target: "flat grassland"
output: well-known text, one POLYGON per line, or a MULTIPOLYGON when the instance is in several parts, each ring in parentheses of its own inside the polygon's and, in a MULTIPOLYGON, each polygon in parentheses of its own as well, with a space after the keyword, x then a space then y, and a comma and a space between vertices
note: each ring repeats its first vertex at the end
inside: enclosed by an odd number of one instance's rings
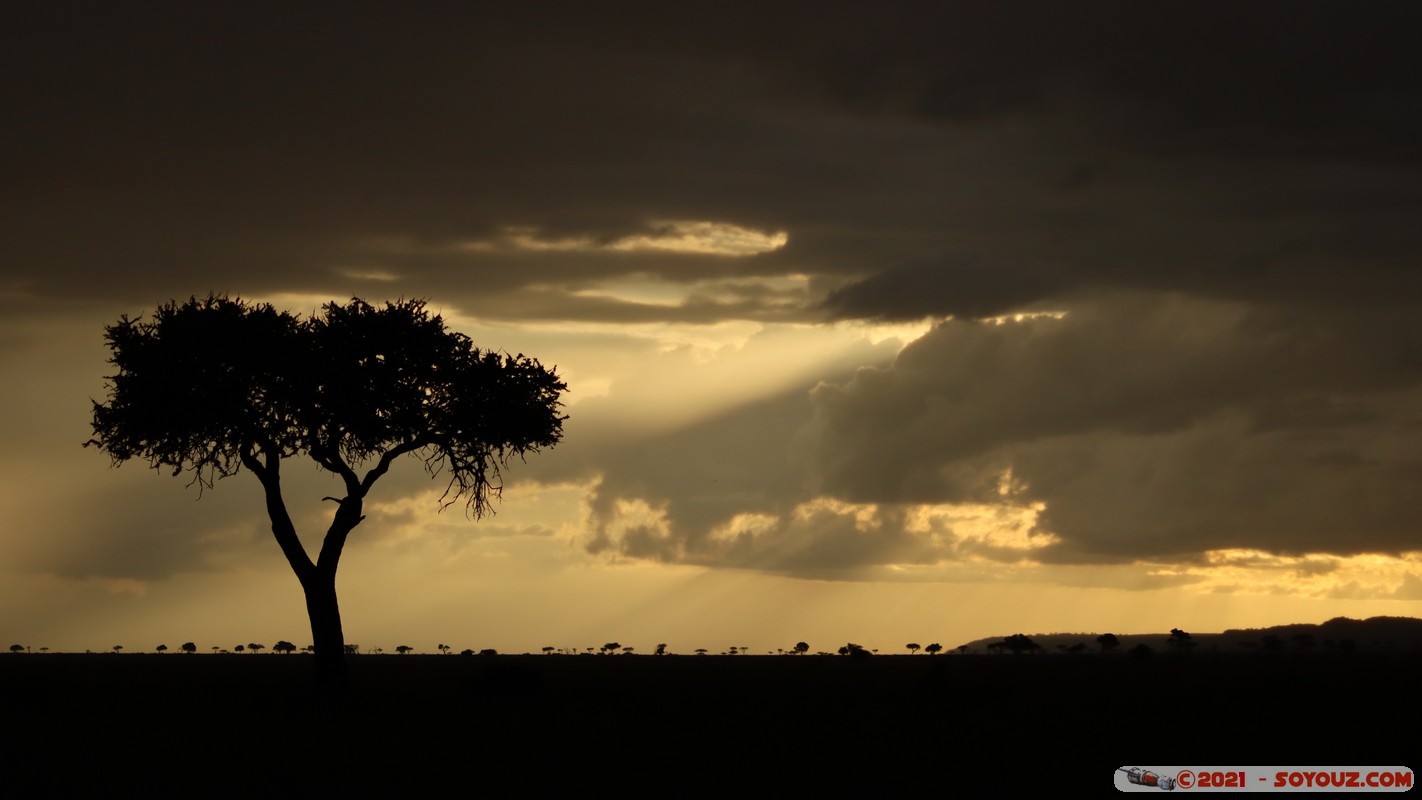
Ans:
POLYGON ((1392 765, 1415 762, 1414 724, 1421 653, 1400 651, 1308 656, 1162 654, 1140 660, 1123 654, 894 656, 502 656, 364 655, 350 658, 353 693, 340 701, 313 692, 312 661, 305 655, 0 654, 5 703, 7 786, 21 788, 135 787, 158 793, 232 796, 311 786, 359 795, 397 790, 427 794, 507 787, 621 788, 638 794, 699 787, 741 791, 772 778, 779 789, 838 788, 867 789, 1023 780, 1071 754, 1090 754, 1082 769, 1103 789, 1113 766, 1129 763, 1392 765))

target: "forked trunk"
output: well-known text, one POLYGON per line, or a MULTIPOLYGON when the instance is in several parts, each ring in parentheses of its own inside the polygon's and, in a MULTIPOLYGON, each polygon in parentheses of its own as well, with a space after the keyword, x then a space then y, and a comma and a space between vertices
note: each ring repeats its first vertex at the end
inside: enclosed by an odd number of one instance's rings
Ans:
POLYGON ((343 694, 349 687, 343 631, 335 587, 335 574, 326 575, 317 570, 313 576, 303 583, 315 650, 314 656, 318 686, 324 691, 333 694, 343 694))
MULTIPOLYGON (((349 495, 344 498, 324 498, 339 503, 334 518, 323 541, 318 559, 313 563, 297 535, 281 494, 280 479, 281 452, 274 448, 262 450, 261 460, 254 454, 243 455, 243 464, 257 476, 263 485, 274 536, 303 588, 312 631, 318 688, 331 698, 346 694, 349 687, 344 638, 335 585, 336 571, 347 536, 363 520, 361 499, 367 488, 343 462, 317 461, 343 476, 349 495)), ((366 477, 370 483, 387 469, 392 452, 397 455, 401 452, 398 448, 383 456, 379 467, 366 477)))

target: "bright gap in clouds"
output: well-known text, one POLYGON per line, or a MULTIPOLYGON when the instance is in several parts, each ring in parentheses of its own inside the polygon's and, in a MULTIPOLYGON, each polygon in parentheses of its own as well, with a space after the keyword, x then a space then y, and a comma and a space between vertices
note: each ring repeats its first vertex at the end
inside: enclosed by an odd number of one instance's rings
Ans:
POLYGON ((673 308, 694 301, 730 304, 754 297, 766 305, 776 305, 791 309, 803 308, 808 302, 810 277, 802 274, 688 281, 670 281, 653 274, 640 273, 598 282, 595 286, 569 292, 575 296, 608 299, 624 302, 673 308), (778 303, 765 303, 767 297, 777 298, 778 303))
POLYGON ((347 267, 349 268, 338 268, 332 271, 337 275, 354 280, 381 283, 387 283, 399 280, 399 276, 391 271, 378 269, 347 267))
POLYGON ((724 223, 691 221, 667 221, 653 224, 659 229, 654 234, 628 237, 614 242, 609 249, 629 251, 651 250, 736 256, 747 256, 776 250, 788 243, 788 234, 783 231, 767 233, 724 223))
MULTIPOLYGON (((788 234, 784 231, 764 232, 720 221, 651 221, 652 232, 603 241, 588 237, 554 239, 540 238, 536 228, 511 228, 506 231, 506 240, 518 248, 526 250, 563 252, 594 251, 632 252, 647 251, 740 257, 756 255, 780 249, 788 243, 788 234)), ((479 250, 482 243, 474 243, 468 249, 479 250)))

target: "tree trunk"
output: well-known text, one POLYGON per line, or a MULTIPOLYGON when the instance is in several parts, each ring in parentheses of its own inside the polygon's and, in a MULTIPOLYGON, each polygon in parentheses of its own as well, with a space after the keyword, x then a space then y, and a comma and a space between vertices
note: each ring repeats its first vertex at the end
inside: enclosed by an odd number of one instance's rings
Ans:
POLYGON ((349 687, 343 631, 335 587, 335 575, 318 569, 303 583, 315 650, 316 677, 319 688, 331 694, 343 694, 349 687))

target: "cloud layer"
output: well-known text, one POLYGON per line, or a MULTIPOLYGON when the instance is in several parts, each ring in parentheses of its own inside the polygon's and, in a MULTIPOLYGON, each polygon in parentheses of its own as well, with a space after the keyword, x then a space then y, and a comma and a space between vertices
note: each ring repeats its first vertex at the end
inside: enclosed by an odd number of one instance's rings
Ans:
MULTIPOLYGON (((587 487, 581 508, 497 529, 509 537, 568 538, 596 560, 696 564, 819 578, 881 577, 891 569, 1159 562, 1205 568, 1225 550, 1262 551, 1279 558, 1416 553, 1422 336, 1417 327, 1422 58, 1411 41, 1422 13, 1414 3, 1287 2, 1249 4, 907 3, 874 12, 822 4, 728 7, 716 14, 657 6, 402 9, 344 4, 275 9, 37 5, 7 12, 0 39, 7 80, 0 295, 8 516, 31 533, 0 550, 10 567, 61 575, 152 580, 225 566, 266 526, 245 495, 156 515, 174 492, 103 473, 85 450, 87 402, 102 390, 102 325, 169 299, 214 291, 271 299, 302 312, 329 298, 427 297, 480 340, 560 364, 573 389, 565 444, 515 472, 544 486, 587 487), (47 514, 45 498, 78 492, 70 512, 47 514)), ((402 504, 428 489, 428 477, 406 464, 382 482, 389 524, 408 534, 426 523, 402 504)), ((292 493, 328 494, 313 467, 292 493)), ((323 508, 313 507, 302 525, 318 532, 323 508)))

